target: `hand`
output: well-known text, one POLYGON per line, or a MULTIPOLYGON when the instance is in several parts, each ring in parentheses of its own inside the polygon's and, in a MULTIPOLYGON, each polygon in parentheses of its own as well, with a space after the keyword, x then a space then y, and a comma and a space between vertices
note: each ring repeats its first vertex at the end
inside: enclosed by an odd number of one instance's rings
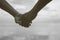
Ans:
POLYGON ((28 14, 23 14, 21 15, 22 14, 18 15, 15 17, 15 22, 22 26, 27 27, 29 27, 31 24, 32 23, 29 19, 27 15, 28 14))

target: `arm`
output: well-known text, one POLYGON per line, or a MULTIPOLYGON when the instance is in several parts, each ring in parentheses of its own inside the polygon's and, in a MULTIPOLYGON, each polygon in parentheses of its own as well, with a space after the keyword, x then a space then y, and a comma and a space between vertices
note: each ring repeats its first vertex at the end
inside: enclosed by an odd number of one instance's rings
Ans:
POLYGON ((35 5, 30 11, 25 14, 27 16, 31 18, 32 21, 37 15, 40 10, 50 2, 53 0, 38 0, 38 1, 35 5))
MULTIPOLYGON (((27 27, 29 27, 33 19, 35 19, 39 11, 51 1, 53 0, 38 0, 38 1, 34 7, 28 12, 23 15, 20 25, 27 27)), ((19 22, 18 21, 18 23, 19 23, 19 22)))
POLYGON ((53 0, 38 0, 38 1, 34 7, 33 7, 31 11, 34 13, 37 13, 45 6, 50 2, 53 0))
POLYGON ((10 14, 14 17, 19 14, 9 3, 5 0, 0 0, 0 8, 4 10, 10 14))

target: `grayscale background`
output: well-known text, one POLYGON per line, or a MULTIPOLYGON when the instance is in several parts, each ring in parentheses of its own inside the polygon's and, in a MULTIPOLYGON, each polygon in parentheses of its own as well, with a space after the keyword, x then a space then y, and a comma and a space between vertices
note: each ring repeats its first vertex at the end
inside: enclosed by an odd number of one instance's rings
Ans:
MULTIPOLYGON (((60 0, 54 0, 51 2, 42 9, 38 14, 38 15, 33 21, 32 25, 28 28, 21 27, 20 25, 16 24, 13 17, 8 13, 1 9, 0 10, 0 40, 60 40, 60 0)), ((9 5, 12 5, 18 12, 23 14, 24 13, 29 11, 30 10, 31 10, 38 0, 5 0, 11 4, 9 5)))

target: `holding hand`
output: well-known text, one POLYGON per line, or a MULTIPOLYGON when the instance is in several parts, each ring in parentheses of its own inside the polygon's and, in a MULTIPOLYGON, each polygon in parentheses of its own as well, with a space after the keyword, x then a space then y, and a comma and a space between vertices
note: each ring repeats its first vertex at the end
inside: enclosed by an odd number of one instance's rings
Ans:
POLYGON ((17 15, 15 18, 15 22, 22 26, 27 27, 29 27, 31 25, 32 21, 33 20, 30 20, 27 14, 23 14, 21 15, 17 15))

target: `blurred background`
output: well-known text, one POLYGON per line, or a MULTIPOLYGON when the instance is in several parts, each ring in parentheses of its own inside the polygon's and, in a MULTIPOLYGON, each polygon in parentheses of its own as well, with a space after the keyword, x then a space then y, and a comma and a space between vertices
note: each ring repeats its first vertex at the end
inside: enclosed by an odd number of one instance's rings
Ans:
MULTIPOLYGON (((1 9, 0 10, 0 40, 60 40, 60 30, 59 32, 60 28, 60 0, 52 0, 52 2, 51 2, 47 5, 40 11, 39 11, 38 15, 33 21, 32 25, 28 28, 21 27, 20 25, 16 24, 14 18, 8 13, 1 9)), ((23 14, 24 13, 29 11, 30 10, 31 10, 38 0, 6 0, 11 6, 15 8, 18 12, 23 14)))

